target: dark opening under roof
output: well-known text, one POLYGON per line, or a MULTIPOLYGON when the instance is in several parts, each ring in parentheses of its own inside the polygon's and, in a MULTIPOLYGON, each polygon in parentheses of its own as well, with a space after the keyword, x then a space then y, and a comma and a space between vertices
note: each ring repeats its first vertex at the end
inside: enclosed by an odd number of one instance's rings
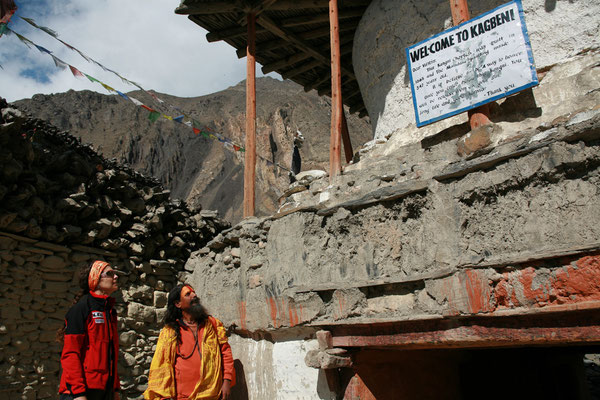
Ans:
MULTIPOLYGON (((175 12, 179 14, 188 15, 189 19, 208 31, 207 38, 209 42, 223 40, 235 48, 239 58, 246 56, 247 34, 247 14, 252 11, 257 15, 256 26, 256 60, 263 65, 262 73, 277 72, 285 79, 289 79, 303 86, 307 92, 313 89, 317 90, 319 95, 331 95, 329 0, 273 0, 255 1, 233 0, 183 0, 175 12)), ((357 113, 361 116, 367 115, 360 90, 354 74, 352 59, 352 49, 355 30, 364 12, 372 0, 338 0, 339 16, 343 103, 349 107, 351 113, 357 113)))

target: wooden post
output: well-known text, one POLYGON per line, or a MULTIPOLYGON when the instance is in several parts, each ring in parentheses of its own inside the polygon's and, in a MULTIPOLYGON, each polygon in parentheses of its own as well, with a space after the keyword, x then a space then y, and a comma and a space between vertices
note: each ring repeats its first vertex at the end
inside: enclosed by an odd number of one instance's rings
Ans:
POLYGON ((342 105, 342 137, 343 145, 346 161, 348 164, 353 158, 353 151, 346 118, 345 113, 342 105))
POLYGON ((331 93, 332 104, 330 142, 330 179, 332 179, 341 172, 341 145, 342 123, 342 117, 343 109, 341 87, 340 51, 339 32, 338 7, 338 0, 329 0, 331 63, 331 76, 332 94, 331 93))
MULTIPOLYGON (((468 111, 468 113, 471 129, 474 129, 483 125, 492 123, 489 119, 490 112, 489 103, 468 111)), ((468 8, 467 0, 450 0, 450 4, 453 23, 455 26, 470 19, 470 14, 468 8)))
POLYGON ((247 70, 246 93, 246 127, 245 150, 244 189, 243 218, 254 216, 255 212, 255 176, 256 154, 256 89, 255 76, 256 72, 255 57, 255 24, 256 18, 253 13, 248 13, 247 18, 248 39, 247 46, 247 70))

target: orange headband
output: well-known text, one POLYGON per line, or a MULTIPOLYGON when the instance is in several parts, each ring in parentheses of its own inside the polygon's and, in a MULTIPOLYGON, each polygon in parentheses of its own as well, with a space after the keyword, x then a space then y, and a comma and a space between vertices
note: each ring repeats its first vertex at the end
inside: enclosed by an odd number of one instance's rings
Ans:
POLYGON ((110 264, 103 261, 98 261, 93 262, 88 278, 88 285, 90 291, 94 291, 99 283, 101 274, 104 269, 110 264))

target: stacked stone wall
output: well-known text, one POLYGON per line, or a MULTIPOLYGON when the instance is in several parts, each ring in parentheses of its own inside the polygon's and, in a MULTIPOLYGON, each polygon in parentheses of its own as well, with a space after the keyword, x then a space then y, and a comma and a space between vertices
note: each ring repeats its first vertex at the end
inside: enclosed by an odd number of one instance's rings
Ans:
POLYGON ((156 181, 103 158, 88 146, 82 144, 73 137, 39 120, 32 119, 3 102, 1 109, 0 138, 0 398, 44 399, 57 397, 59 378, 61 344, 56 341, 56 334, 78 290, 78 270, 96 259, 109 261, 118 272, 119 291, 115 294, 121 347, 118 363, 124 399, 140 398, 146 387, 148 370, 160 327, 168 292, 177 282, 190 253, 200 248, 227 226, 214 212, 188 208, 185 203, 170 199, 170 193, 156 181))

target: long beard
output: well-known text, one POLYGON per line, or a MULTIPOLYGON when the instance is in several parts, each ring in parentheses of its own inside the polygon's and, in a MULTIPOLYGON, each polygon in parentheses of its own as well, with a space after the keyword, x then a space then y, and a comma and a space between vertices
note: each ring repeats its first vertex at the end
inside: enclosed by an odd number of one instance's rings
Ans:
POLYGON ((202 323, 203 322, 208 318, 208 314, 205 308, 198 302, 193 304, 189 306, 188 312, 193 319, 194 320, 198 323, 202 323))

